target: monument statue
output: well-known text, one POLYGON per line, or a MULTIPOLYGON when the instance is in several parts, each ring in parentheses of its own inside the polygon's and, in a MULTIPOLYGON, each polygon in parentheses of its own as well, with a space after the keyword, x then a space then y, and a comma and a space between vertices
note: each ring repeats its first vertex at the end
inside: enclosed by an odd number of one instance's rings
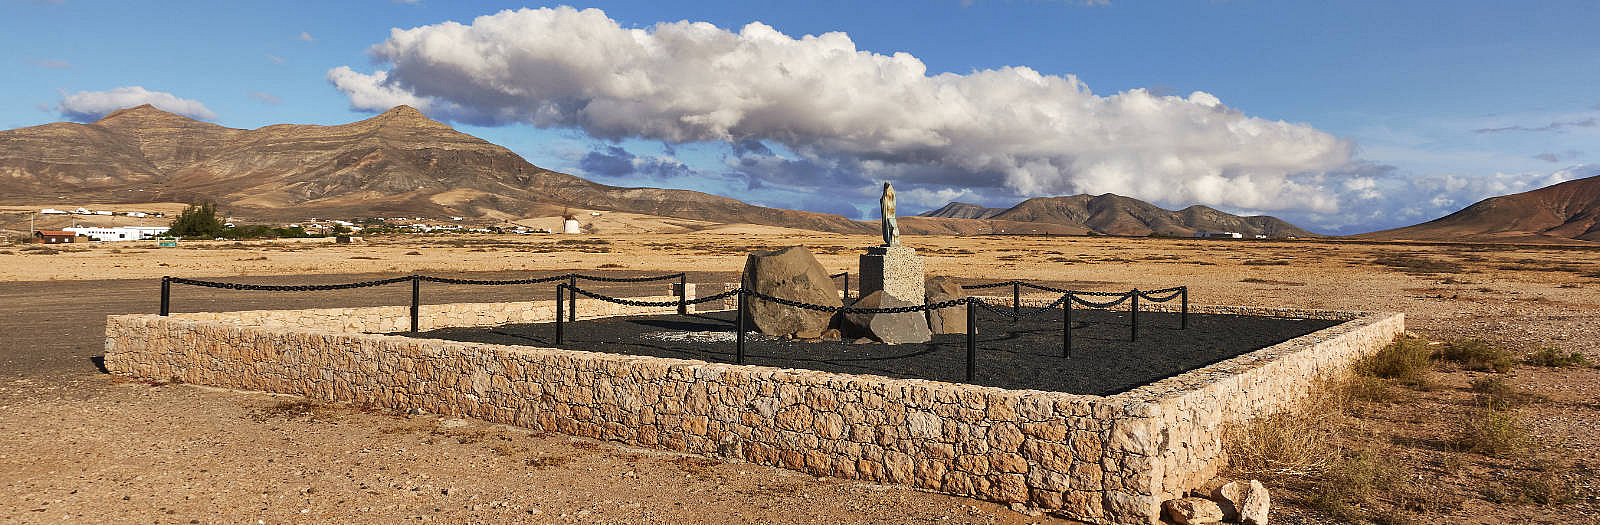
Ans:
POLYGON ((895 193, 890 183, 885 181, 880 204, 882 216, 882 235, 886 246, 899 246, 899 233, 895 210, 895 193))

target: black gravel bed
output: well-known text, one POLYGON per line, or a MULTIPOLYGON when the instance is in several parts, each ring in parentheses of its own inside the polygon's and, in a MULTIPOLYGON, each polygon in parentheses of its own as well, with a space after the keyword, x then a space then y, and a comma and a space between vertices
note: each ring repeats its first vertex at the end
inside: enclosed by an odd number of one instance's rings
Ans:
MULTIPOLYGON (((974 381, 965 380, 966 353, 965 334, 936 335, 930 343, 893 345, 842 341, 785 340, 750 332, 746 335, 745 364, 903 378, 915 378, 1007 388, 1099 395, 1115 394, 1338 324, 1329 320, 1190 313, 1188 328, 1180 331, 1177 313, 1140 312, 1138 341, 1131 341, 1127 312, 1086 309, 1074 310, 1073 348, 1070 357, 1062 357, 1062 317, 1059 309, 1014 322, 1005 316, 980 310, 977 315, 976 372, 974 381)), ((531 346, 732 363, 735 359, 733 311, 705 314, 614 317, 565 323, 563 345, 554 345, 554 323, 516 324, 493 327, 447 328, 416 334, 392 334, 458 341, 531 346)))

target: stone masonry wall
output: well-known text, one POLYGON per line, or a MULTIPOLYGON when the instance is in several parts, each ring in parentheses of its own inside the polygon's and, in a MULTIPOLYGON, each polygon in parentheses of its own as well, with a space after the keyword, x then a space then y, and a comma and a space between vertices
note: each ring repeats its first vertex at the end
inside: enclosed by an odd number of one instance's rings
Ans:
MULTIPOLYGON (((217 322, 273 329, 309 330, 363 333, 392 333, 410 330, 410 306, 384 306, 378 307, 183 313, 173 313, 171 318, 217 322)), ((423 331, 446 327, 495 326, 514 323, 538 323, 554 321, 555 303, 554 299, 542 301, 483 303, 424 304, 419 307, 418 326, 423 331)), ((676 313, 676 306, 658 307, 636 307, 601 301, 579 296, 577 303, 577 315, 579 319, 629 315, 676 313)), ((630 297, 634 300, 651 302, 676 301, 677 296, 630 297)), ((697 305, 689 305, 688 312, 695 313, 697 305)), ((688 299, 694 299, 692 285, 688 299)))
POLYGON ((441 341, 303 328, 284 329, 247 326, 252 314, 220 320, 134 315, 108 317, 105 364, 114 373, 405 409, 413 408, 649 447, 726 457, 839 478, 898 484, 1001 502, 1022 502, 1095 523, 1157 523, 1162 500, 1201 481, 1221 465, 1221 426, 1281 408, 1304 396, 1311 375, 1331 372, 1386 342, 1404 326, 1400 314, 1347 315, 1353 321, 1125 393, 1107 397, 1003 389, 960 384, 540 348, 441 341))

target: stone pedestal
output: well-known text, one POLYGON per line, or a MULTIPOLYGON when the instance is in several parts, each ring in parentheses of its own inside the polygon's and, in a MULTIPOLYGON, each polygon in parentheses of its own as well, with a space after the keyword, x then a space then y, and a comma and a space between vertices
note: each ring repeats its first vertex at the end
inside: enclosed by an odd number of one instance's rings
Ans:
POLYGON ((860 256, 859 265, 859 296, 864 297, 874 291, 882 290, 900 300, 919 305, 925 303, 924 261, 911 248, 903 246, 877 246, 868 248, 867 253, 860 256))

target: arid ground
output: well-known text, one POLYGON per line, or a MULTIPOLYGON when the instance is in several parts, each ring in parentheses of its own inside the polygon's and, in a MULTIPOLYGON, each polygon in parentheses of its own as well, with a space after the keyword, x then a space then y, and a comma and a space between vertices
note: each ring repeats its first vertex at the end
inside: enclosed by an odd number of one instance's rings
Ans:
MULTIPOLYGON (((185 242, 177 249, 142 243, 0 246, 0 477, 0 521, 11 523, 470 522, 606 522, 1032 523, 1058 521, 973 500, 543 434, 475 421, 393 413, 271 395, 121 379, 98 371, 105 314, 155 312, 157 280, 162 275, 275 283, 342 282, 413 273, 507 276, 587 270, 629 275, 690 270, 693 283, 734 281, 749 250, 806 244, 830 270, 855 272, 856 257, 874 238, 732 225, 691 232, 557 236, 380 237, 349 245, 317 241, 185 242)), ((1024 279, 1102 291, 1189 285, 1194 303, 1406 312, 1408 327, 1441 353, 1478 337, 1506 358, 1494 366, 1441 359, 1427 361, 1427 380, 1374 379, 1331 414, 1326 404, 1313 406, 1328 446, 1314 449, 1327 458, 1299 466, 1237 473, 1264 479, 1274 490, 1274 523, 1596 523, 1600 512, 1600 436, 1600 369, 1578 361, 1600 362, 1600 247, 1361 243, 1330 241, 1214 241, 1089 237, 909 237, 904 241, 927 257, 928 273, 980 280, 1024 279), (1484 416, 1505 446, 1480 448, 1484 416), (1522 362, 1533 351, 1565 358, 1542 367, 1522 362), (1500 399, 1485 413, 1484 396, 1500 399)), ((174 291, 174 311, 405 304, 404 288, 294 294, 214 291, 182 286, 174 291)), ((465 289, 425 286, 425 302, 489 301, 547 295, 548 288, 465 289)))

